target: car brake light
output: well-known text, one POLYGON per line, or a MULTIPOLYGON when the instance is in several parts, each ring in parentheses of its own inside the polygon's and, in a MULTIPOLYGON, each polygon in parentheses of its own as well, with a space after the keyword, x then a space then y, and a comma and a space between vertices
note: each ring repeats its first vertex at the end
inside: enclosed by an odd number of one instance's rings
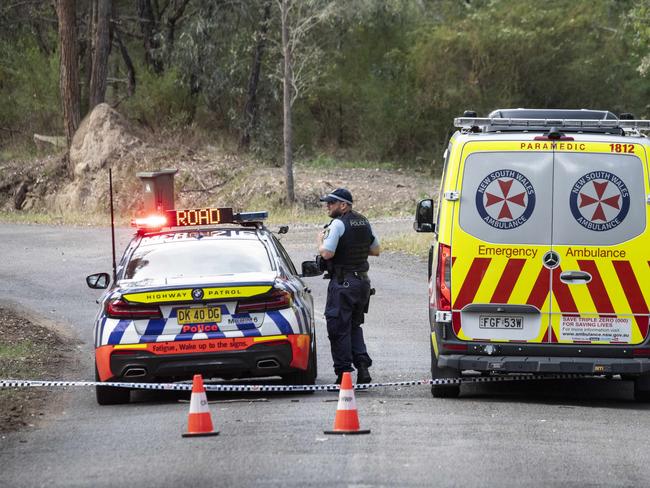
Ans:
POLYGON ((281 309, 291 306, 292 300, 292 295, 288 291, 280 290, 276 290, 271 293, 262 297, 257 297, 251 300, 240 301, 237 307, 237 313, 245 313, 262 312, 281 309))
POLYGON ((106 308, 107 317, 125 319, 125 318, 138 319, 162 318, 160 309, 158 306, 146 305, 139 305, 129 304, 119 299, 110 301, 109 301, 106 308))
POLYGON ((438 260, 436 272, 436 300, 437 310, 442 311, 451 311, 451 266, 452 262, 451 257, 451 247, 444 244, 439 244, 438 253, 438 260))
POLYGON ((547 136, 537 136, 533 139, 536 141, 549 141, 553 140, 553 141, 557 140, 564 141, 574 141, 574 138, 570 136, 566 136, 563 135, 559 136, 553 136, 555 137, 547 136))

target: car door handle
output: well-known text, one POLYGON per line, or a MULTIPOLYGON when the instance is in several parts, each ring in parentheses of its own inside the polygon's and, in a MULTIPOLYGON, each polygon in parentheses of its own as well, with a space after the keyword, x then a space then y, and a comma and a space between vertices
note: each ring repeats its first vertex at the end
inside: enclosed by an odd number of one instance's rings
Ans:
POLYGON ((565 271, 560 274, 560 278, 562 282, 568 283, 572 283, 579 282, 587 283, 591 281, 592 277, 589 273, 582 271, 565 271))
POLYGON ((304 292, 306 293, 310 293, 313 291, 310 288, 306 287, 305 289, 304 287, 304 292))

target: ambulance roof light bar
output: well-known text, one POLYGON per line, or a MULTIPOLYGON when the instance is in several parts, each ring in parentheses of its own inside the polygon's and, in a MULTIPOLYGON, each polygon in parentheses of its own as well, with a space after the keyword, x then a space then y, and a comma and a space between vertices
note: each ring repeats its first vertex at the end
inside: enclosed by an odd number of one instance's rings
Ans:
POLYGON ((467 117, 459 117, 454 119, 454 126, 458 128, 467 129, 472 129, 473 127, 498 129, 499 128, 538 128, 543 127, 593 129, 621 129, 644 130, 650 130, 650 120, 584 119, 547 119, 525 118, 489 118, 467 117))

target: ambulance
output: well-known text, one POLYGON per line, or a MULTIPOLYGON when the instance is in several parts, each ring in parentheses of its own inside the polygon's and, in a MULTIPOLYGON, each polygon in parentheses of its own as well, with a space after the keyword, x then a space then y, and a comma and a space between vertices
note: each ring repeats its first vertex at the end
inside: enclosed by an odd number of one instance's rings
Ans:
MULTIPOLYGON (((431 334, 431 366, 433 378, 459 378, 469 372, 487 374, 575 374, 615 376, 634 381, 634 397, 640 401, 650 401, 650 339, 649 330, 650 282, 650 190, 648 160, 650 140, 642 133, 650 129, 650 120, 634 120, 631 115, 592 110, 501 109, 482 119, 471 111, 454 120, 457 128, 446 150, 437 206, 431 198, 418 202, 414 230, 435 234, 429 254, 429 303, 431 334)), ((457 397, 460 392, 460 384, 432 386, 433 397, 457 397)))

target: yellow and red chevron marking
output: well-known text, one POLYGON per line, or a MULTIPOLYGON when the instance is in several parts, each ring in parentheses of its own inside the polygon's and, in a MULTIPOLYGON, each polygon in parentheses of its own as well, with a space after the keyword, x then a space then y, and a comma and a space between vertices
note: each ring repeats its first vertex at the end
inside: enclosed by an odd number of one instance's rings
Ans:
POLYGON ((561 282, 559 278, 562 268, 555 268, 553 275, 553 293, 555 300, 552 308, 553 316, 553 328, 552 341, 564 343, 582 343, 627 344, 627 342, 558 341, 560 322, 560 316, 573 315, 577 316, 592 315, 600 317, 633 317, 631 345, 643 342, 648 333, 648 305, 650 294, 645 296, 639 283, 650 279, 650 269, 643 266, 644 262, 637 260, 611 260, 601 259, 596 261, 582 259, 572 260, 565 256, 563 260, 565 269, 578 269, 591 274, 592 280, 585 285, 569 286, 561 282))
MULTIPOLYGON (((468 337, 463 333, 460 310, 471 303, 528 304, 542 310, 542 322, 538 336, 529 342, 544 342, 548 340, 548 317, 550 311, 551 325, 550 342, 577 343, 581 341, 558 341, 561 316, 634 316, 631 344, 641 343, 648 334, 650 293, 645 296, 639 283, 650 281, 650 261, 642 263, 648 268, 634 266, 630 260, 576 260, 572 262, 568 257, 563 257, 563 266, 550 270, 531 260, 512 258, 506 260, 480 257, 474 257, 468 265, 466 260, 464 271, 454 269, 453 278, 464 277, 463 281, 452 281, 452 290, 458 289, 454 294, 452 322, 454 331, 459 338, 466 340, 481 340, 468 337), (559 279, 563 269, 576 269, 587 272, 593 277, 587 285, 567 285, 559 279)), ((455 260, 453 266, 461 265, 463 259, 455 260)))
MULTIPOLYGON (((460 318, 460 310, 468 304, 475 303, 530 304, 543 311, 550 310, 549 298, 550 282, 550 272, 539 264, 526 259, 517 258, 501 259, 475 257, 467 267, 468 260, 460 257, 453 263, 452 274, 452 292, 454 296, 452 318, 452 325, 457 336, 464 340, 481 340, 480 338, 470 337, 464 334, 460 318), (458 276, 462 277, 463 281, 457 281, 458 276), (458 293, 453 292, 458 288, 458 293)), ((546 339, 548 328, 548 314, 543 314, 539 332, 533 340, 521 342, 541 342, 546 339)), ((498 340, 502 342, 510 342, 505 340, 498 340)))

